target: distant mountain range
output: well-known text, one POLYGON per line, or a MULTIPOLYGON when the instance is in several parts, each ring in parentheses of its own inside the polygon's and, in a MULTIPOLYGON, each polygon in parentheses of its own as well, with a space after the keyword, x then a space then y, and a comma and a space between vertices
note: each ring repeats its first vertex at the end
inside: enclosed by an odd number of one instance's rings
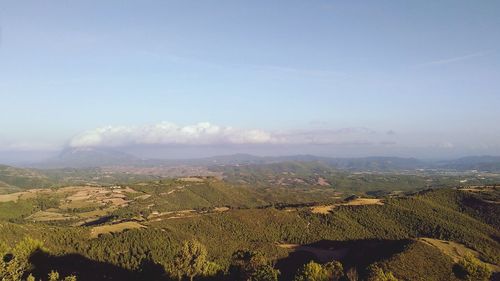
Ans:
POLYGON ((269 157, 263 157, 245 154, 226 155, 194 159, 142 159, 121 151, 107 149, 89 148, 69 148, 62 151, 58 156, 43 162, 36 163, 28 166, 39 168, 82 168, 116 166, 140 166, 144 167, 159 166, 211 166, 234 165, 267 164, 285 162, 309 162, 314 161, 326 164, 337 169, 355 171, 394 171, 424 169, 431 169, 465 171, 472 170, 495 172, 500 172, 500 156, 477 156, 465 157, 451 160, 433 161, 425 161, 414 158, 390 157, 333 158, 308 155, 300 155, 269 157))
POLYGON ((471 156, 469 157, 465 157, 453 160, 445 161, 438 162, 436 166, 439 168, 443 168, 457 170, 470 170, 487 171, 496 172, 500 171, 500 156, 471 156))

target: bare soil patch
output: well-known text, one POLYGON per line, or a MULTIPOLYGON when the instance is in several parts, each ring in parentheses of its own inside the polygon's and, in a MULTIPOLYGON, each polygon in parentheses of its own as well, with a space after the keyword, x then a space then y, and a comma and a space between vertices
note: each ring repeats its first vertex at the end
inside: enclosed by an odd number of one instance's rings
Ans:
POLYGON ((213 210, 216 212, 225 212, 230 210, 230 208, 228 207, 215 207, 213 210))
POLYGON ((146 194, 144 195, 138 196, 133 199, 142 200, 144 200, 149 198, 150 197, 152 196, 148 194, 146 194))
POLYGON ((204 182, 204 179, 199 178, 195 177, 185 177, 184 178, 180 178, 176 179, 179 181, 188 182, 204 182))
POLYGON ((330 186, 330 183, 325 179, 321 177, 319 177, 317 181, 317 184, 321 186, 330 186))

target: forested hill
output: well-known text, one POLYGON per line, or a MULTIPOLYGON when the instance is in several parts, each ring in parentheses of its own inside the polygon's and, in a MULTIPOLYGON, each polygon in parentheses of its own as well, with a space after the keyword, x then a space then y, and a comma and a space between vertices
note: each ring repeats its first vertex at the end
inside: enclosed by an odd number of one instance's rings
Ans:
MULTIPOLYGON (((483 270, 495 271, 500 263, 499 224, 500 210, 498 189, 493 187, 462 189, 447 188, 421 191, 414 194, 379 198, 379 204, 362 205, 342 203, 332 207, 303 205, 246 207, 192 211, 145 213, 143 207, 161 203, 168 208, 169 194, 161 191, 161 184, 151 188, 142 183, 135 188, 151 196, 147 197, 140 193, 131 195, 140 198, 114 213, 115 219, 74 227, 72 221, 34 222, 19 217, 0 222, 0 236, 2 241, 12 246, 27 236, 42 241, 45 249, 32 259, 34 276, 45 276, 49 270, 56 270, 63 276, 73 274, 80 280, 172 280, 178 275, 187 277, 189 268, 180 267, 175 257, 183 258, 182 242, 195 240, 189 247, 199 248, 210 269, 195 271, 195 280, 245 280, 245 274, 264 274, 272 281, 276 273, 280 280, 295 280, 308 268, 339 269, 335 276, 357 275, 359 280, 470 280, 469 264, 483 270), (374 276, 391 276, 398 279, 370 279, 374 276), (312 259, 319 265, 309 264, 312 259), (122 228, 129 223, 128 231, 122 228)), ((91 211, 87 208, 70 210, 74 216, 91 211)), ((51 203, 51 213, 66 207, 51 203)))
POLYGON ((36 170, 32 169, 27 169, 17 168, 9 166, 4 165, 0 165, 0 193, 11 192, 17 191, 22 189, 33 188, 37 188, 48 187, 53 183, 47 176, 40 172, 36 170))
POLYGON ((328 186, 340 191, 349 192, 388 191, 409 191, 418 189, 450 187, 462 184, 473 185, 494 184, 500 181, 500 177, 495 174, 460 174, 430 171, 423 171, 401 172, 393 171, 389 172, 369 171, 356 172, 339 169, 321 161, 294 161, 265 164, 256 164, 212 166, 211 171, 222 173, 225 180, 234 184, 246 184, 254 186, 275 186, 298 187, 319 185, 328 186))
POLYGON ((94 185, 122 183, 154 179, 159 177, 152 175, 143 175, 120 172, 107 172, 99 168, 92 168, 78 169, 74 168, 52 169, 19 168, 5 165, 0 165, 0 194, 16 192, 30 189, 59 187, 71 185, 94 185))

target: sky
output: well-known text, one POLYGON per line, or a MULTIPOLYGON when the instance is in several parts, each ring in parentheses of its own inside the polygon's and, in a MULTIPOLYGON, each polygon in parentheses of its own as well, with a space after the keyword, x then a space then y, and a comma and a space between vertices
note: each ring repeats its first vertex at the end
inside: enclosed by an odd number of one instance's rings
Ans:
POLYGON ((191 157, 242 152, 264 155, 277 154, 315 154, 325 156, 362 156, 385 155, 424 158, 454 157, 485 154, 500 155, 500 1, 336 1, 332 0, 242 1, 187 0, 143 1, 30 1, 0 0, 0 162, 41 157, 68 147, 94 147, 126 150, 165 157, 191 157))

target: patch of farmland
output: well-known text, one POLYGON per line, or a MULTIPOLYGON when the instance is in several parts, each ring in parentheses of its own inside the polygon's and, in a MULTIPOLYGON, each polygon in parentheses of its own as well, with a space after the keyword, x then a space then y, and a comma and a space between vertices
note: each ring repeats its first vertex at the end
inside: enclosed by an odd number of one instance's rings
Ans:
POLYGON ((137 222, 131 221, 127 221, 129 222, 124 222, 108 225, 97 226, 92 228, 91 231, 91 235, 90 233, 91 238, 95 238, 102 234, 116 233, 121 232, 125 230, 134 229, 145 228, 147 227, 137 222))
POLYGON ((382 205, 384 204, 381 199, 369 198, 358 198, 348 202, 338 203, 339 204, 324 205, 320 205, 311 207, 310 209, 312 213, 323 214, 327 214, 335 208, 339 206, 352 206, 373 205, 382 205))
POLYGON ((74 219, 77 217, 51 211, 39 211, 35 213, 25 219, 31 221, 36 222, 54 221, 67 220, 74 219))

